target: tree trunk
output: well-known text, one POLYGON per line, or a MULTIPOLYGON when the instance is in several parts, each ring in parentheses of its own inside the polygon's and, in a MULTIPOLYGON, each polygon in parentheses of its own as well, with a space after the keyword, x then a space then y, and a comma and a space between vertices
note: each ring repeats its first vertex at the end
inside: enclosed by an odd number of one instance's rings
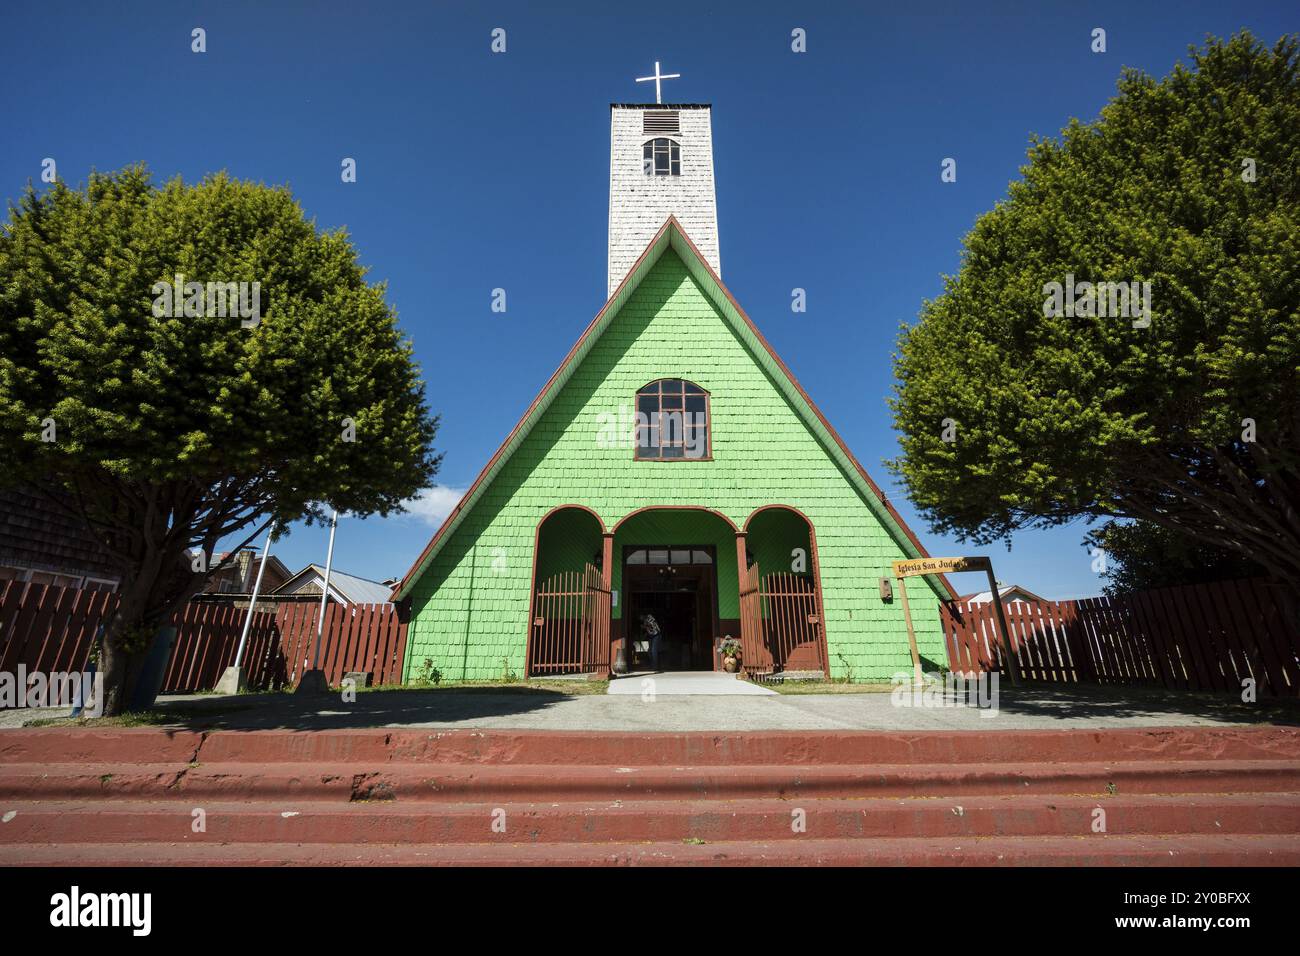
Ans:
POLYGON ((106 633, 103 643, 100 662, 100 666, 103 676, 103 693, 102 712, 103 716, 116 716, 123 712, 125 706, 126 692, 127 652, 119 648, 116 641, 110 641, 106 633))
POLYGON ((203 581, 203 575, 192 573, 179 562, 176 555, 155 553, 142 562, 134 577, 124 583, 118 608, 104 629, 102 663, 104 674, 104 716, 118 716, 128 708, 147 656, 160 628, 182 604, 189 600, 203 581))
POLYGON ((104 675, 104 716, 117 716, 125 712, 134 694, 135 687, 150 646, 152 637, 157 631, 159 622, 151 619, 142 609, 130 610, 122 606, 105 629, 102 656, 104 675), (146 640, 140 641, 143 635, 149 636, 146 640))

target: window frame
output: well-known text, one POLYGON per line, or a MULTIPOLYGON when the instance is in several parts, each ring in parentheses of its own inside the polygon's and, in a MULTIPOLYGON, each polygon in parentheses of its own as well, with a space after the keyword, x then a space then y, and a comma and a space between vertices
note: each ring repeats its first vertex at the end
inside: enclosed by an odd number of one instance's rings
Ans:
POLYGON ((673 137, 660 135, 644 140, 642 144, 643 151, 642 162, 644 175, 656 178, 661 177, 681 177, 681 143, 673 137), (666 143, 667 169, 662 173, 658 171, 655 157, 659 141, 666 143), (650 164, 646 162, 646 150, 650 151, 650 164), (674 161, 674 153, 676 157, 676 172, 673 171, 674 161))
MULTIPOLYGON (((683 455, 679 457, 665 457, 661 454, 651 457, 641 456, 641 425, 636 423, 633 445, 633 460, 639 462, 668 463, 713 461, 712 439, 713 435, 712 422, 711 393, 693 381, 681 377, 664 376, 645 383, 637 389, 634 397, 633 412, 640 415, 640 400, 645 389, 655 385, 661 386, 658 393, 659 405, 656 413, 660 418, 658 423, 661 440, 663 432, 662 417, 664 413, 662 383, 670 381, 677 381, 682 383, 681 395, 683 400, 681 411, 685 412, 685 400, 688 394, 695 395, 686 391, 687 386, 698 390, 704 401, 704 424, 706 443, 703 456, 690 457, 686 456, 685 421, 683 425, 683 455)), ((653 446, 657 450, 662 451, 664 444, 653 446)))

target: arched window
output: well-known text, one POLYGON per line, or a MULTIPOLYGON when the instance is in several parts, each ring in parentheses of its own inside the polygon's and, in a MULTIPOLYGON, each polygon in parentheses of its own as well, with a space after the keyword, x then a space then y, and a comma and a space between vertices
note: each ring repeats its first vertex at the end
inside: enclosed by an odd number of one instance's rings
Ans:
POLYGON ((676 141, 660 137, 646 142, 643 147, 643 156, 644 170, 647 175, 680 175, 680 146, 676 141))
POLYGON ((701 460, 711 458, 710 409, 708 393, 693 383, 678 379, 662 379, 644 386, 637 392, 637 433, 636 456, 637 460, 701 460))

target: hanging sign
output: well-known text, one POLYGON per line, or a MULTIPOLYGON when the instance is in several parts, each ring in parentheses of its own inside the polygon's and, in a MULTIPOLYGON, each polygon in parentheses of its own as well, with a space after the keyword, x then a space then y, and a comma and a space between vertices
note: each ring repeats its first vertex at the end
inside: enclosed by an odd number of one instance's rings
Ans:
POLYGON ((971 557, 922 558, 918 559, 894 561, 892 567, 895 577, 901 577, 967 571, 991 571, 991 560, 987 557, 975 556, 971 557))

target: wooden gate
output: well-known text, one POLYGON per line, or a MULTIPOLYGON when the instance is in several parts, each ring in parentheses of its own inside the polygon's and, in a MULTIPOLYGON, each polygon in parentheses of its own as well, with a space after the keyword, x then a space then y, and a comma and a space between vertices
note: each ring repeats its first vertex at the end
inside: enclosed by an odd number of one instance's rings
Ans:
POLYGON ((765 676, 772 673, 772 658, 767 649, 763 634, 762 606, 760 591, 760 567, 756 564, 739 568, 741 627, 741 662, 746 674, 752 678, 765 676))
POLYGON ((740 571, 741 602, 742 663, 748 676, 759 678, 786 671, 826 672, 821 609, 816 586, 809 577, 779 571, 762 577, 758 564, 740 571))
POLYGON ((585 673, 609 673, 610 654, 611 593, 604 583, 602 572, 589 562, 581 572, 562 572, 544 581, 534 595, 528 658, 528 675, 533 676, 585 673))

